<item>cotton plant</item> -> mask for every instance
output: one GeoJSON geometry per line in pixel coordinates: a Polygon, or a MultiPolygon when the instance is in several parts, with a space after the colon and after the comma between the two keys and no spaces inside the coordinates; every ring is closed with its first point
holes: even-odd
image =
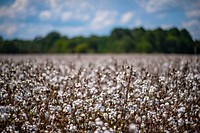
{"type": "Polygon", "coordinates": [[[92,58],[88,56],[84,56],[80,59],[72,56],[72,58],[63,57],[41,58],[19,59],[16,57],[11,57],[14,59],[0,59],[0,85],[1,89],[0,94],[0,123],[1,121],[0,132],[93,132],[107,133],[122,132],[198,132],[200,116],[199,111],[200,111],[199,100],[200,92],[199,87],[200,83],[199,66],[199,58],[195,58],[190,56],[179,57],[175,56],[164,57],[146,56],[142,58],[136,57],[132,59],[128,56],[125,56],[114,59],[107,55],[101,58],[96,57],[92,58]]]}

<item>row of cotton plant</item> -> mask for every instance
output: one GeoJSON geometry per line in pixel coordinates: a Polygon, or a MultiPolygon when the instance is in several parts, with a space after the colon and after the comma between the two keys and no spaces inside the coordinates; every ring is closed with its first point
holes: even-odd
{"type": "Polygon", "coordinates": [[[15,57],[4,58],[0,59],[0,132],[87,132],[104,133],[127,132],[198,132],[200,127],[200,58],[195,56],[155,56],[137,56],[125,55],[117,56],[87,56],[82,55],[77,57],[69,58],[53,56],[48,56],[44,58],[32,57],[27,58],[15,57]]]}

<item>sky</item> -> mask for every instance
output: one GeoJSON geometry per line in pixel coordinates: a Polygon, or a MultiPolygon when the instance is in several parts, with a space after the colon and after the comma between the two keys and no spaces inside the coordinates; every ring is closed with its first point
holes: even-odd
{"type": "Polygon", "coordinates": [[[168,29],[174,27],[181,29],[185,28],[189,31],[193,38],[200,40],[200,0],[0,0],[0,35],[5,39],[13,39],[17,38],[24,39],[33,39],[36,37],[42,37],[52,31],[56,31],[63,35],[70,37],[78,36],[103,35],[109,35],[113,28],[119,27],[124,28],[129,28],[131,29],[139,27],[143,27],[147,29],[154,29],[160,27],[164,29],[168,29]]]}

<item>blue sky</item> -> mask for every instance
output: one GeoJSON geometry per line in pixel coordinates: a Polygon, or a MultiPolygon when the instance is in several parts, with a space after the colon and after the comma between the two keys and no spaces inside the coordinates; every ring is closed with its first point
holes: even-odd
{"type": "Polygon", "coordinates": [[[166,29],[173,27],[178,27],[179,29],[186,28],[190,33],[194,39],[200,39],[200,0],[0,0],[0,34],[3,38],[8,39],[18,38],[25,39],[32,39],[38,36],[44,36],[51,31],[57,31],[63,35],[66,35],[70,37],[81,35],[88,36],[92,34],[99,35],[106,35],[110,34],[111,30],[116,27],[132,28],[141,27],[141,26],[148,29],[154,29],[160,27],[166,29]]]}

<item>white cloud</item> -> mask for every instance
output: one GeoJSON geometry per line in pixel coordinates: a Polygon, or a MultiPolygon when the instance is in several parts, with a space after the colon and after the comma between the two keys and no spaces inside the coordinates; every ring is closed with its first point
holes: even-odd
{"type": "Polygon", "coordinates": [[[136,27],[138,27],[142,25],[142,20],[140,19],[136,19],[135,24],[136,27]]]}
{"type": "Polygon", "coordinates": [[[164,19],[166,17],[166,13],[161,13],[157,15],[157,18],[160,19],[164,19]]]}
{"type": "Polygon", "coordinates": [[[94,9],[94,5],[93,7],[91,0],[89,4],[88,0],[87,1],[79,0],[70,0],[68,1],[62,2],[61,6],[62,5],[64,7],[68,7],[68,9],[75,11],[82,11],[94,9]]]}
{"type": "Polygon", "coordinates": [[[56,0],[50,0],[46,2],[50,2],[49,3],[51,7],[51,8],[56,9],[58,8],[58,5],[56,0]]]}
{"type": "Polygon", "coordinates": [[[123,14],[120,21],[125,24],[126,23],[127,23],[131,20],[134,15],[134,13],[132,12],[125,12],[127,13],[123,14]]]}
{"type": "Polygon", "coordinates": [[[17,29],[16,25],[10,24],[1,24],[0,27],[0,31],[3,32],[8,36],[10,36],[14,34],[17,30],[17,29]]]}
{"type": "Polygon", "coordinates": [[[192,27],[196,26],[194,27],[200,27],[200,21],[194,19],[186,22],[181,23],[183,24],[181,25],[186,28],[192,27]]]}
{"type": "Polygon", "coordinates": [[[200,9],[193,9],[195,10],[190,10],[186,12],[186,16],[189,18],[191,18],[200,17],[200,9]]]}
{"type": "Polygon", "coordinates": [[[0,16],[4,16],[12,18],[21,17],[25,16],[27,12],[28,8],[28,4],[29,4],[28,0],[15,0],[15,2],[9,6],[8,7],[6,6],[2,6],[0,9],[0,16]],[[21,15],[21,16],[19,15],[20,13],[21,15]]]}
{"type": "Polygon", "coordinates": [[[64,22],[74,20],[82,21],[86,21],[90,19],[90,16],[87,14],[83,14],[76,12],[66,11],[68,12],[65,12],[61,13],[61,20],[64,22]]]}
{"type": "Polygon", "coordinates": [[[97,11],[95,14],[94,18],[92,19],[91,24],[92,29],[96,29],[97,30],[103,28],[104,28],[111,25],[115,22],[115,18],[117,14],[116,12],[112,11],[97,11]]]}
{"type": "Polygon", "coordinates": [[[184,5],[184,9],[183,7],[186,17],[191,19],[192,18],[199,18],[200,16],[200,1],[199,0],[195,0],[195,1],[188,4],[188,3],[184,5]]]}
{"type": "Polygon", "coordinates": [[[47,11],[44,11],[40,12],[39,17],[41,20],[46,20],[50,18],[51,18],[51,12],[46,10],[47,11]]]}
{"type": "Polygon", "coordinates": [[[7,27],[8,28],[4,31],[8,34],[6,35],[11,35],[15,33],[17,30],[16,26],[12,25],[13,26],[7,27]]]}
{"type": "Polygon", "coordinates": [[[165,29],[169,29],[173,27],[173,25],[169,24],[163,24],[162,23],[161,28],[165,29]]]}
{"type": "Polygon", "coordinates": [[[77,0],[75,1],[56,0],[55,0],[46,0],[45,3],[48,8],[48,9],[51,13],[51,19],[63,21],[62,22],[70,21],[70,20],[87,21],[91,18],[91,14],[93,13],[91,10],[93,6],[86,1],[77,0]]]}
{"type": "Polygon", "coordinates": [[[64,12],[63,14],[62,12],[61,18],[63,22],[70,20],[72,17],[72,13],[70,12],[64,12]]]}
{"type": "Polygon", "coordinates": [[[200,1],[198,0],[189,1],[179,0],[148,0],[135,0],[146,12],[151,13],[157,13],[159,12],[161,14],[158,14],[158,18],[163,18],[167,10],[168,11],[178,11],[176,10],[183,11],[185,13],[186,17],[191,18],[199,18],[200,16],[200,1]]]}
{"type": "Polygon", "coordinates": [[[189,30],[191,34],[194,39],[200,39],[200,21],[195,19],[185,22],[182,23],[182,28],[185,28],[189,30]]]}
{"type": "Polygon", "coordinates": [[[173,7],[177,6],[177,4],[178,2],[174,0],[148,0],[150,1],[142,0],[136,0],[137,3],[149,13],[153,13],[159,11],[165,10],[171,7],[173,7]]]}
{"type": "Polygon", "coordinates": [[[20,30],[21,30],[20,34],[17,35],[17,37],[25,39],[32,39],[39,35],[40,36],[46,36],[49,32],[54,31],[56,31],[64,35],[70,35],[70,37],[77,35],[81,35],[81,34],[89,29],[84,26],[58,26],[60,25],[55,26],[50,24],[29,24],[23,23],[25,24],[19,24],[20,30]]]}
{"type": "Polygon", "coordinates": [[[88,27],[82,26],[58,26],[60,25],[55,26],[50,24],[42,23],[44,24],[38,24],[22,23],[18,23],[17,26],[12,24],[10,24],[0,25],[0,31],[6,34],[6,38],[12,38],[12,34],[16,34],[15,35],[16,38],[25,39],[33,39],[37,36],[46,36],[49,32],[54,31],[56,31],[64,35],[70,35],[70,37],[76,36],[78,35],[82,35],[83,32],[87,32],[88,31],[88,27]],[[17,35],[16,33],[17,30],[17,35]]]}
{"type": "Polygon", "coordinates": [[[55,30],[54,29],[54,27],[52,25],[48,24],[37,24],[23,23],[19,23],[18,26],[19,27],[18,30],[18,34],[16,34],[17,39],[18,38],[27,39],[32,39],[36,37],[37,36],[44,36],[51,31],[55,30]]]}
{"type": "Polygon", "coordinates": [[[81,14],[83,15],[80,14],[76,16],[79,18],[81,18],[82,21],[87,21],[91,18],[90,15],[86,14],[81,14]]]}

